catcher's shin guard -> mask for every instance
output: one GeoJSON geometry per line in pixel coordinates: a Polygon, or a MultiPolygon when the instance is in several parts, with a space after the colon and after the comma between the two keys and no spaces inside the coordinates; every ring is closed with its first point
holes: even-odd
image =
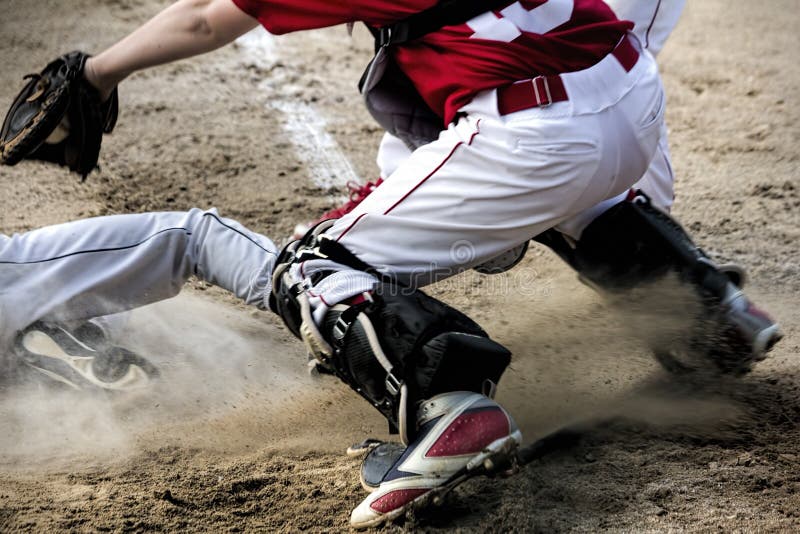
{"type": "Polygon", "coordinates": [[[494,341],[473,321],[463,314],[418,290],[402,294],[397,285],[381,284],[359,304],[335,306],[326,317],[323,331],[327,333],[334,349],[333,357],[324,363],[388,418],[391,426],[396,427],[405,443],[412,439],[418,431],[412,420],[415,404],[438,394],[457,390],[483,392],[488,384],[497,382],[510,360],[510,352],[494,341]]]}
{"type": "Polygon", "coordinates": [[[289,329],[302,340],[324,369],[337,376],[368,401],[388,419],[391,431],[399,432],[403,441],[408,444],[418,431],[412,416],[418,403],[435,395],[456,390],[482,392],[497,382],[510,361],[510,351],[489,338],[485,331],[464,314],[418,290],[398,285],[370,268],[333,240],[312,231],[300,241],[289,246],[280,257],[273,278],[273,290],[270,300],[271,309],[280,315],[289,329]],[[307,294],[312,282],[308,280],[294,280],[290,274],[292,264],[314,258],[330,259],[358,270],[369,270],[377,276],[374,289],[332,307],[318,326],[315,322],[307,294]]]}
{"type": "Polygon", "coordinates": [[[657,280],[672,271],[695,289],[705,309],[704,325],[712,329],[705,333],[709,343],[717,348],[705,347],[715,353],[715,362],[725,371],[747,370],[740,367],[760,358],[782,337],[778,325],[749,301],[739,287],[745,281],[742,270],[719,267],[695,244],[679,223],[666,213],[653,206],[644,194],[639,193],[631,199],[621,202],[604,213],[587,226],[578,242],[571,245],[560,233],[551,230],[535,239],[549,246],[577,271],[583,280],[602,291],[620,292],[657,280]]]}

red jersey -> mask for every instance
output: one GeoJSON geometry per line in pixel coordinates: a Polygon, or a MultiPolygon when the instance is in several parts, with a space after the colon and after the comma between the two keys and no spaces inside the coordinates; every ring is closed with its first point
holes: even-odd
{"type": "MultiPolygon", "coordinates": [[[[458,109],[470,101],[476,93],[532,77],[580,70],[592,66],[611,51],[624,33],[633,27],[633,23],[618,20],[609,7],[601,0],[520,0],[509,2],[504,8],[477,16],[464,24],[444,27],[417,40],[393,48],[394,58],[432,109],[442,116],[446,124],[452,121],[458,109]]],[[[360,21],[374,27],[388,25],[436,4],[436,0],[233,0],[244,11],[255,18],[271,33],[279,34],[360,21]]]]}

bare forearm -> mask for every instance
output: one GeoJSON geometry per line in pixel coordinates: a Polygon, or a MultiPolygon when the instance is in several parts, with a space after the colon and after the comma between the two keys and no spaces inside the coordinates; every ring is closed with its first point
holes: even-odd
{"type": "Polygon", "coordinates": [[[92,58],[87,62],[85,74],[88,80],[106,96],[121,81],[135,71],[212,51],[232,41],[256,26],[258,22],[244,13],[229,0],[179,0],[110,48],[92,58]]]}

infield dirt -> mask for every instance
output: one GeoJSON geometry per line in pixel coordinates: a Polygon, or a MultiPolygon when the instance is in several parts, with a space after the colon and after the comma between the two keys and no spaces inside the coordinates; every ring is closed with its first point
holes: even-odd
{"type": "MultiPolygon", "coordinates": [[[[537,531],[800,531],[800,246],[800,131],[798,6],[795,0],[761,2],[706,0],[691,3],[659,59],[669,98],[668,117],[677,183],[675,213],[704,249],[720,261],[739,261],[751,271],[749,293],[780,321],[787,337],[748,377],[717,382],[678,379],[663,372],[631,330],[680,330],[663,319],[664,303],[638,302],[632,313],[617,314],[547,250],[535,247],[514,271],[494,278],[469,272],[430,289],[432,293],[468,313],[515,354],[498,398],[515,415],[529,441],[567,424],[584,424],[589,431],[579,443],[532,463],[511,479],[473,480],[455,492],[444,508],[384,530],[537,531]]],[[[346,531],[350,511],[365,495],[358,482],[358,462],[343,455],[347,445],[369,436],[388,437],[381,417],[337,381],[308,376],[305,352],[273,315],[251,311],[206,283],[193,281],[179,298],[136,311],[120,330],[121,342],[159,361],[164,378],[154,389],[127,396],[95,398],[10,384],[0,386],[0,531],[346,531]]],[[[372,158],[381,133],[362,108],[354,86],[372,46],[365,30],[334,29],[275,39],[275,55],[254,56],[254,49],[239,44],[200,58],[138,74],[121,86],[122,112],[116,132],[105,139],[100,170],[83,183],[62,169],[30,163],[0,168],[0,233],[9,234],[85,216],[209,206],[278,241],[340,200],[343,191],[317,185],[307,153],[295,146],[289,134],[297,103],[317,113],[357,175],[366,180],[376,175],[372,158]]],[[[25,73],[37,70],[56,54],[73,49],[100,50],[169,3],[155,0],[0,0],[0,49],[5,67],[0,74],[0,110],[8,107],[25,73]]]]}

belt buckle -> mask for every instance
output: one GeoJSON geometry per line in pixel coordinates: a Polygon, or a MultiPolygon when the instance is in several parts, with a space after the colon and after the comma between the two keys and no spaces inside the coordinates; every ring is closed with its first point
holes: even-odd
{"type": "Polygon", "coordinates": [[[549,86],[549,83],[546,77],[540,75],[531,80],[536,100],[537,107],[546,108],[553,104],[553,102],[549,86]],[[541,97],[546,95],[546,101],[541,97]]]}

